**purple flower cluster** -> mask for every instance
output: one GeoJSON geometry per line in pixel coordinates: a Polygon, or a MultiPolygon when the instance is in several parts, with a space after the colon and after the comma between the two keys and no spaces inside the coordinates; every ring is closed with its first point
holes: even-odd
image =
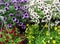
{"type": "Polygon", "coordinates": [[[19,22],[18,25],[22,28],[20,29],[25,29],[27,27],[22,23],[24,22],[19,22]]]}
{"type": "Polygon", "coordinates": [[[19,20],[14,17],[13,16],[12,20],[17,23],[19,23],[19,20]]]}
{"type": "Polygon", "coordinates": [[[7,27],[10,28],[12,27],[12,24],[8,24],[7,27]]]}
{"type": "Polygon", "coordinates": [[[22,16],[23,20],[24,18],[28,19],[29,17],[28,12],[24,12],[22,16]]]}
{"type": "Polygon", "coordinates": [[[19,20],[14,17],[13,18],[12,20],[17,23],[20,28],[21,26],[21,29],[25,29],[27,27],[22,23],[24,22],[19,22],[19,20]]]}
{"type": "Polygon", "coordinates": [[[11,0],[12,3],[19,2],[20,3],[24,2],[28,2],[28,0],[11,0]]]}
{"type": "Polygon", "coordinates": [[[0,0],[0,5],[4,4],[3,0],[0,0]]]}
{"type": "MultiPolygon", "coordinates": [[[[8,20],[8,17],[13,21],[13,23],[18,24],[18,26],[20,26],[22,29],[25,29],[26,27],[23,23],[22,21],[20,21],[20,19],[24,20],[23,19],[28,19],[29,18],[29,14],[28,14],[27,9],[28,9],[28,6],[24,4],[28,2],[28,0],[10,0],[10,2],[7,1],[7,2],[4,2],[3,0],[0,0],[0,5],[1,3],[4,3],[4,5],[5,7],[4,7],[5,13],[6,11],[10,11],[11,10],[14,9],[14,12],[12,13],[11,11],[10,13],[9,12],[7,16],[8,16],[6,20],[8,20]],[[10,7],[13,7],[13,8],[10,8],[10,7]],[[21,11],[21,14],[20,14],[20,11],[21,11]],[[18,17],[19,17],[19,18],[18,17]],[[20,18],[21,17],[21,18],[20,18]]],[[[11,28],[13,25],[12,23],[7,23],[7,26],[8,28],[11,28]]],[[[5,16],[6,16],[6,15],[5,16]]]]}

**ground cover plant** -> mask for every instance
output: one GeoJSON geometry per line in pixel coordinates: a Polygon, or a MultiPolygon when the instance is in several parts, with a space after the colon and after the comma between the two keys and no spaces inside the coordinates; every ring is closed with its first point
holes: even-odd
{"type": "Polygon", "coordinates": [[[0,0],[0,44],[60,44],[60,0],[0,0]]]}

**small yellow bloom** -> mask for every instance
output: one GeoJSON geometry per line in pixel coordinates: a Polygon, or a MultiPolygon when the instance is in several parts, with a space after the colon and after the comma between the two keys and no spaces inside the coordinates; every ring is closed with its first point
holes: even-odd
{"type": "Polygon", "coordinates": [[[59,32],[60,32],[60,29],[56,30],[59,32]]]}
{"type": "Polygon", "coordinates": [[[35,38],[33,35],[32,38],[35,38]]]}
{"type": "Polygon", "coordinates": [[[53,37],[50,37],[50,39],[53,39],[53,37]]]}
{"type": "Polygon", "coordinates": [[[60,34],[60,31],[58,31],[58,34],[60,34]]]}
{"type": "Polygon", "coordinates": [[[43,43],[44,44],[46,44],[45,40],[43,43]]]}
{"type": "Polygon", "coordinates": [[[46,35],[49,35],[49,33],[50,32],[46,31],[46,35]]]}
{"type": "Polygon", "coordinates": [[[52,44],[56,44],[56,40],[51,41],[54,43],[52,44]]]}
{"type": "Polygon", "coordinates": [[[29,24],[25,25],[28,26],[29,26],[29,24]]]}
{"type": "Polygon", "coordinates": [[[44,40],[46,39],[42,40],[43,44],[47,44],[46,43],[44,40]]]}
{"type": "Polygon", "coordinates": [[[25,29],[28,30],[28,28],[25,29]]]}
{"type": "Polygon", "coordinates": [[[48,43],[50,43],[50,40],[48,40],[48,43]]]}
{"type": "Polygon", "coordinates": [[[60,26],[57,27],[60,28],[60,26]]]}
{"type": "Polygon", "coordinates": [[[33,24],[32,26],[34,26],[33,24]]]}
{"type": "Polygon", "coordinates": [[[28,36],[27,38],[29,38],[28,36]]]}
{"type": "Polygon", "coordinates": [[[32,34],[32,32],[28,33],[31,34],[32,34]]]}
{"type": "Polygon", "coordinates": [[[58,34],[60,34],[60,29],[56,30],[58,31],[58,34]]]}
{"type": "Polygon", "coordinates": [[[57,27],[55,25],[54,30],[57,30],[57,27]]]}
{"type": "Polygon", "coordinates": [[[31,41],[29,41],[29,44],[31,44],[31,41]]]}
{"type": "Polygon", "coordinates": [[[47,22],[45,25],[46,29],[48,26],[47,22]]]}
{"type": "Polygon", "coordinates": [[[28,31],[24,31],[27,33],[28,33],[28,31]]]}

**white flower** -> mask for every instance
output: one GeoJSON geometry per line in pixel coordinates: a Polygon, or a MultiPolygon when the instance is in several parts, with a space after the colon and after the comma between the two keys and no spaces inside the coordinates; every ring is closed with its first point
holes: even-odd
{"type": "Polygon", "coordinates": [[[29,0],[29,2],[28,6],[30,7],[34,5],[35,4],[35,0],[29,0]]]}
{"type": "Polygon", "coordinates": [[[4,13],[3,14],[5,13],[5,10],[0,10],[0,13],[4,13]]]}
{"type": "Polygon", "coordinates": [[[45,16],[48,18],[46,19],[50,21],[51,20],[51,16],[49,15],[45,16]]]}
{"type": "Polygon", "coordinates": [[[4,16],[0,16],[0,18],[4,23],[4,16]]]}
{"type": "Polygon", "coordinates": [[[59,22],[60,24],[60,21],[56,20],[55,22],[56,26],[59,22]]]}
{"type": "Polygon", "coordinates": [[[54,26],[54,23],[49,24],[52,26],[54,26]]]}

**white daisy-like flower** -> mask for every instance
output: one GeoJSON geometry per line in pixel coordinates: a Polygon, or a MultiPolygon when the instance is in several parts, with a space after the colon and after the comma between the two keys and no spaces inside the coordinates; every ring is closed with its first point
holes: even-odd
{"type": "Polygon", "coordinates": [[[52,23],[49,25],[53,26],[56,24],[52,23]]]}
{"type": "Polygon", "coordinates": [[[56,20],[55,23],[55,25],[59,25],[57,24],[60,23],[60,21],[56,20]]]}
{"type": "Polygon", "coordinates": [[[53,3],[52,2],[51,7],[55,7],[55,3],[53,3]]]}
{"type": "Polygon", "coordinates": [[[46,15],[48,21],[49,20],[50,21],[51,20],[51,16],[50,15],[46,15]]]}
{"type": "Polygon", "coordinates": [[[51,9],[51,5],[49,4],[47,4],[48,9],[51,9]]]}
{"type": "Polygon", "coordinates": [[[35,0],[29,0],[29,2],[28,6],[30,7],[34,5],[35,4],[35,0]]]}

